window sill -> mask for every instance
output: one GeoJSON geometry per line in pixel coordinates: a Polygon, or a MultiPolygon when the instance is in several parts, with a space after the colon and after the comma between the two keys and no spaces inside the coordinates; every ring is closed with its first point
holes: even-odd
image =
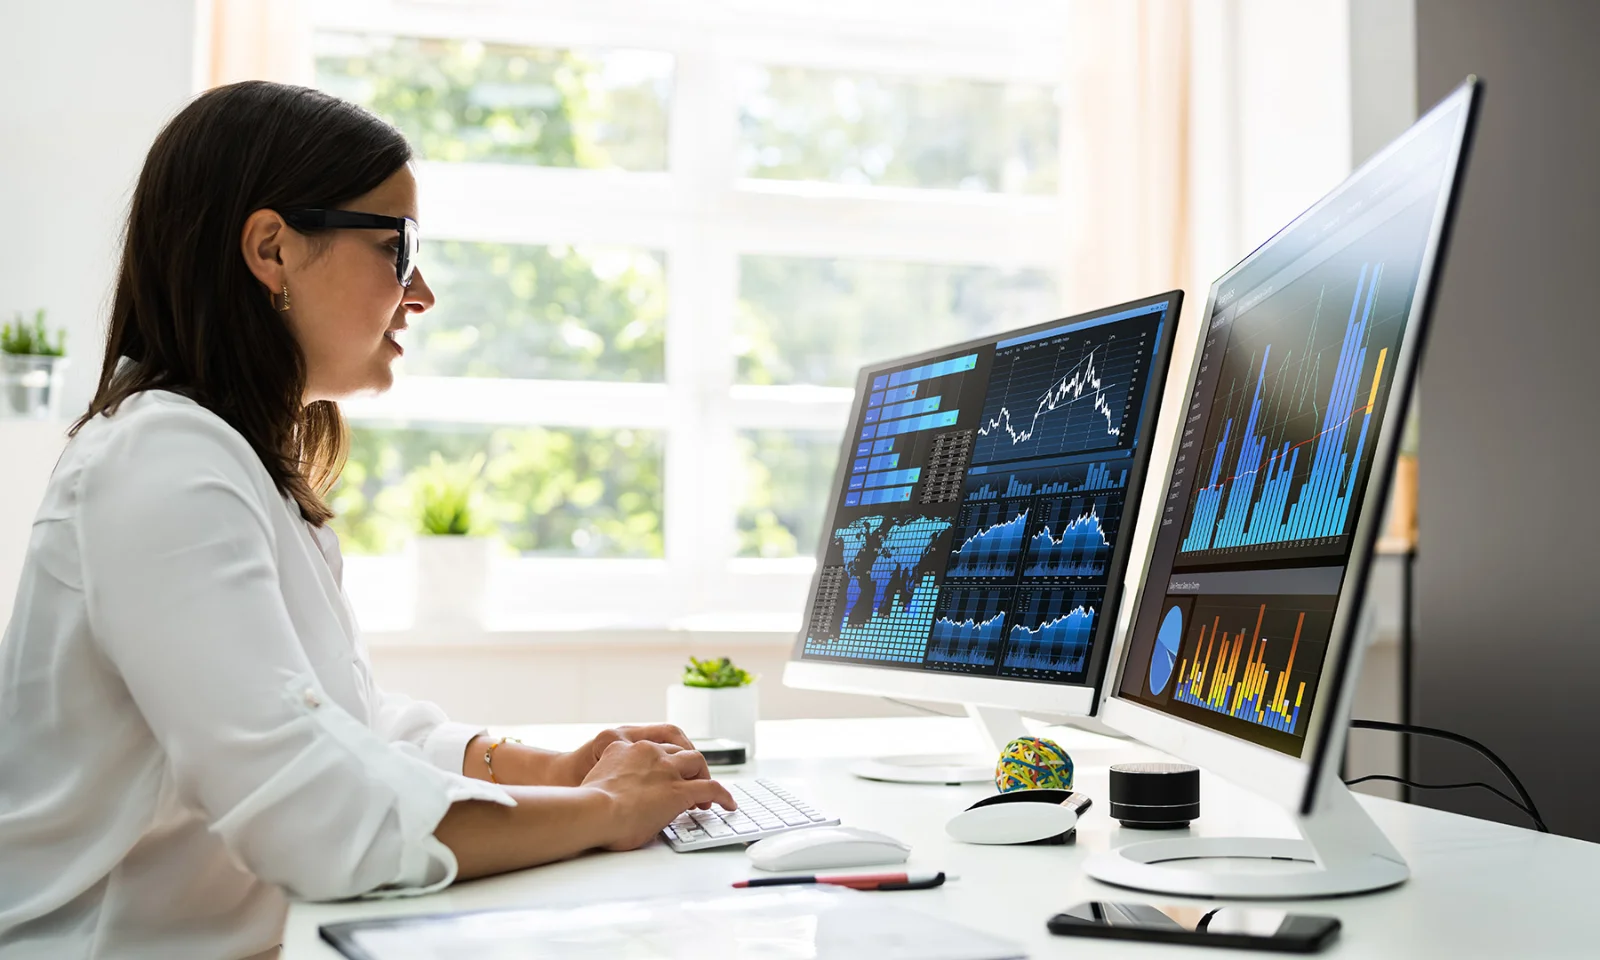
{"type": "Polygon", "coordinates": [[[386,648],[536,647],[554,649],[566,648],[627,647],[685,648],[707,640],[722,646],[784,648],[793,644],[801,619],[792,613],[773,614],[721,614],[687,617],[668,622],[624,621],[600,621],[594,617],[560,616],[513,622],[493,622],[481,628],[388,628],[362,632],[369,647],[386,648]]]}

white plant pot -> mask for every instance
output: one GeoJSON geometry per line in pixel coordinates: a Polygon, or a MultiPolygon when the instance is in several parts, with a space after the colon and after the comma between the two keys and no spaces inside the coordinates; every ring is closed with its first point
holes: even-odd
{"type": "Polygon", "coordinates": [[[69,365],[67,358],[41,355],[18,355],[0,352],[0,417],[12,418],[60,420],[65,368],[69,365]]]}
{"type": "Polygon", "coordinates": [[[667,721],[681,728],[691,739],[716,737],[736,740],[749,745],[748,756],[753,759],[756,751],[755,728],[759,712],[757,685],[753,683],[740,687],[704,688],[675,684],[667,688],[667,721]]]}
{"type": "Polygon", "coordinates": [[[415,624],[417,629],[479,631],[484,625],[488,579],[493,540],[489,537],[445,535],[419,535],[414,541],[416,561],[415,624]]]}

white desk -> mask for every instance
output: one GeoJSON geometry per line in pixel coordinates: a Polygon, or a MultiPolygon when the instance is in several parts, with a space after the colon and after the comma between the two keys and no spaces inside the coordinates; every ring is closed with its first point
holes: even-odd
{"type": "MultiPolygon", "coordinates": [[[[1083,875],[1081,861],[1092,851],[1152,837],[1149,832],[1122,829],[1107,816],[1108,763],[1161,758],[1146,748],[1059,727],[1046,731],[1076,757],[1077,787],[1096,802],[1080,824],[1077,844],[1051,847],[979,847],[951,842],[942,831],[946,818],[994,789],[985,785],[927,787],[860,781],[846,773],[847,758],[894,752],[938,752],[977,748],[977,734],[967,721],[927,718],[763,722],[759,729],[760,759],[721,778],[760,775],[789,781],[846,824],[881,830],[913,844],[909,869],[954,872],[960,878],[932,891],[873,894],[1021,942],[1033,958],[1150,957],[1179,948],[1051,936],[1045,919],[1066,906],[1088,899],[1173,900],[1102,885],[1083,875]]],[[[1340,940],[1325,956],[1360,958],[1552,958],[1598,956],[1591,894],[1600,875],[1600,846],[1375,798],[1362,800],[1412,866],[1413,879],[1395,890],[1373,895],[1283,905],[1298,912],[1335,914],[1345,922],[1340,940]]],[[[752,872],[740,847],[678,855],[657,842],[639,851],[592,854],[563,863],[461,884],[431,896],[369,903],[295,904],[289,914],[282,960],[340,957],[318,937],[319,924],[370,917],[721,891],[752,872]]],[[[1209,775],[1202,786],[1202,816],[1193,829],[1204,835],[1293,835],[1281,813],[1209,775]]],[[[597,725],[523,727],[527,741],[561,749],[583,741],[597,725]]],[[[1228,954],[1212,949],[1180,954],[1202,960],[1228,954]]]]}

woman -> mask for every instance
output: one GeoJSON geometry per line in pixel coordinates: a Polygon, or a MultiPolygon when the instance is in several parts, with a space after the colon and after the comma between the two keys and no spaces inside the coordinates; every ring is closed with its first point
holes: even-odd
{"type": "Polygon", "coordinates": [[[467,878],[568,858],[585,850],[637,848],[688,807],[734,803],[676,727],[609,730],[575,752],[560,755],[485,737],[482,729],[448,722],[437,707],[378,688],[340,585],[341,559],[324,496],[341,469],[347,443],[337,399],[390,386],[399,333],[435,300],[415,261],[417,204],[409,147],[395,130],[356,107],[309,89],[253,81],[206,92],[175,117],[156,139],[134,192],[98,391],[59,460],[34,525],[13,616],[0,647],[0,958],[275,956],[290,896],[317,899],[418,894],[467,878]]]}

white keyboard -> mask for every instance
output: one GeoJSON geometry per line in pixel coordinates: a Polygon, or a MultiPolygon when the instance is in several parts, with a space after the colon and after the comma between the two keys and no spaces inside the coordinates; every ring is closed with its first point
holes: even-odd
{"type": "Polygon", "coordinates": [[[749,843],[770,836],[808,827],[839,825],[839,819],[819,813],[808,804],[769,780],[757,779],[752,781],[724,782],[739,809],[729,812],[717,804],[708,810],[688,810],[661,831],[662,838],[677,852],[686,852],[728,845],[749,843]]]}

